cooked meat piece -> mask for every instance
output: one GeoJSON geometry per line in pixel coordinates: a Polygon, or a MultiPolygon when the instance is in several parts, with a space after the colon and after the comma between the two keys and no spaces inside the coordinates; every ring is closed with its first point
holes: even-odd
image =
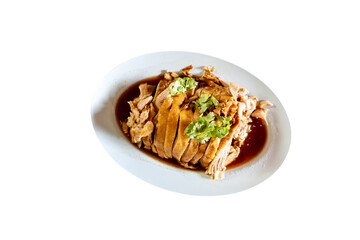
{"type": "Polygon", "coordinates": [[[188,98],[193,96],[195,92],[195,88],[191,89],[186,92],[186,95],[188,98]]]}
{"type": "Polygon", "coordinates": [[[253,117],[262,119],[266,121],[266,114],[268,110],[269,109],[263,109],[259,108],[261,109],[257,109],[250,115],[253,117]]]}
{"type": "Polygon", "coordinates": [[[133,143],[141,143],[141,138],[147,136],[152,133],[154,128],[154,124],[150,121],[147,121],[145,125],[142,127],[134,127],[130,129],[130,133],[131,139],[133,143]]]}
{"type": "Polygon", "coordinates": [[[168,95],[164,93],[160,100],[157,100],[158,96],[165,90],[168,88],[172,81],[168,81],[168,80],[163,79],[161,80],[160,80],[156,88],[155,94],[153,99],[153,103],[159,102],[157,107],[155,103],[155,107],[156,111],[158,111],[164,99],[168,98],[163,96],[167,96],[168,95]]]}
{"type": "Polygon", "coordinates": [[[149,96],[143,99],[138,102],[137,107],[140,111],[149,103],[151,102],[153,98],[152,96],[149,96]]]}
{"type": "Polygon", "coordinates": [[[147,119],[148,121],[150,110],[150,109],[147,105],[147,108],[142,111],[140,115],[140,122],[139,120],[140,124],[146,123],[145,122],[147,119]]]}
{"type": "Polygon", "coordinates": [[[226,82],[220,79],[220,81],[221,85],[225,87],[229,87],[229,83],[226,82]]]}
{"type": "Polygon", "coordinates": [[[238,97],[238,94],[239,86],[235,84],[232,82],[230,82],[229,87],[231,93],[234,98],[235,99],[239,98],[238,97]]]}
{"type": "Polygon", "coordinates": [[[255,98],[248,98],[245,102],[246,107],[246,111],[244,113],[245,116],[250,116],[255,109],[256,109],[257,99],[255,98]]]}
{"type": "Polygon", "coordinates": [[[219,147],[220,139],[216,137],[212,137],[209,142],[208,147],[207,147],[203,157],[200,159],[200,163],[202,167],[207,168],[211,162],[214,158],[218,148],[219,147]]]}
{"type": "Polygon", "coordinates": [[[262,100],[258,102],[258,105],[256,110],[252,112],[251,116],[256,118],[260,118],[264,120],[265,120],[266,124],[267,123],[266,116],[267,111],[269,110],[263,107],[267,105],[269,106],[273,106],[273,104],[271,102],[262,100]]]}
{"type": "Polygon", "coordinates": [[[156,114],[155,108],[153,103],[151,103],[150,106],[149,120],[152,121],[156,114]]]}
{"type": "Polygon", "coordinates": [[[225,166],[229,165],[232,162],[238,157],[240,152],[240,148],[236,146],[234,147],[235,146],[230,146],[230,150],[228,155],[225,161],[225,166]]]}
{"type": "Polygon", "coordinates": [[[129,103],[131,111],[133,114],[136,122],[137,122],[140,116],[140,112],[139,111],[135,106],[133,102],[134,101],[130,101],[127,103],[129,103]]]}
{"type": "Polygon", "coordinates": [[[245,88],[240,88],[238,92],[240,96],[243,96],[248,94],[249,93],[247,89],[245,88]]]}
{"type": "MultiPolygon", "coordinates": [[[[149,134],[149,135],[143,138],[142,139],[144,146],[145,149],[149,149],[150,150],[153,142],[152,133],[149,134]]],[[[150,105],[149,109],[148,120],[153,122],[155,125],[155,121],[153,121],[153,119],[156,113],[152,102],[151,104],[150,102],[149,107],[150,105]]],[[[142,121],[141,119],[141,115],[140,117],[140,121],[142,121]]],[[[144,109],[143,112],[145,111],[144,109]]]]}
{"type": "Polygon", "coordinates": [[[170,85],[171,81],[170,81],[163,79],[161,80],[160,80],[156,88],[155,94],[154,96],[154,100],[156,100],[157,96],[170,85]]]}
{"type": "MultiPolygon", "coordinates": [[[[131,109],[130,115],[128,118],[127,122],[127,126],[132,129],[134,129],[133,132],[136,130],[136,132],[141,131],[138,129],[143,129],[145,122],[148,118],[149,114],[149,108],[148,104],[151,102],[152,98],[151,94],[153,93],[155,86],[151,85],[149,85],[145,83],[146,84],[141,84],[139,85],[140,93],[139,97],[135,98],[133,101],[129,101],[130,111],[131,109]]],[[[135,143],[139,143],[138,139],[135,143]]],[[[140,144],[138,145],[141,145],[141,141],[140,144]]]]}
{"type": "Polygon", "coordinates": [[[174,78],[180,77],[180,75],[179,74],[175,72],[171,72],[170,75],[174,78]]]}
{"type": "Polygon", "coordinates": [[[128,133],[128,128],[127,123],[128,122],[124,121],[122,123],[121,121],[121,126],[123,131],[127,136],[128,133]]]}
{"type": "Polygon", "coordinates": [[[204,72],[202,77],[205,82],[210,86],[215,86],[215,84],[220,85],[220,79],[212,72],[216,69],[214,67],[210,68],[206,66],[202,69],[204,69],[204,72]]]}
{"type": "Polygon", "coordinates": [[[240,124],[239,117],[236,117],[236,119],[229,132],[225,137],[221,139],[213,159],[209,165],[206,172],[204,173],[211,175],[212,180],[213,179],[218,180],[223,178],[223,173],[226,169],[226,160],[229,154],[231,145],[233,138],[233,136],[236,131],[236,129],[240,127],[240,124]]]}
{"type": "Polygon", "coordinates": [[[192,138],[194,139],[190,139],[189,143],[186,150],[185,151],[181,159],[182,162],[189,162],[195,155],[198,151],[199,145],[200,143],[198,139],[192,138]]]}
{"type": "Polygon", "coordinates": [[[163,158],[165,157],[164,149],[164,145],[166,132],[167,121],[170,109],[173,99],[174,98],[168,97],[161,106],[158,113],[157,118],[157,122],[155,132],[154,144],[156,148],[156,150],[159,156],[163,158]]]}
{"type": "Polygon", "coordinates": [[[190,124],[193,118],[193,113],[191,109],[182,109],[181,113],[180,114],[180,119],[179,123],[178,132],[172,151],[172,156],[179,161],[184,152],[185,151],[190,139],[187,136],[185,132],[186,127],[190,124]]]}
{"type": "Polygon", "coordinates": [[[189,102],[191,102],[199,98],[202,93],[206,88],[207,87],[202,87],[198,88],[194,93],[193,96],[189,97],[189,102]]]}
{"type": "Polygon", "coordinates": [[[172,77],[170,73],[166,70],[164,74],[164,79],[168,80],[172,80],[172,77]]]}
{"type": "Polygon", "coordinates": [[[169,88],[164,89],[160,94],[159,94],[155,100],[155,105],[156,109],[160,109],[161,106],[165,100],[166,99],[170,97],[169,88]]]}
{"type": "Polygon", "coordinates": [[[190,71],[194,68],[192,67],[194,66],[190,65],[182,69],[182,73],[187,76],[191,76],[191,75],[190,71]]]}
{"type": "Polygon", "coordinates": [[[190,162],[191,164],[196,165],[202,157],[203,157],[206,150],[210,141],[208,141],[204,143],[200,143],[198,149],[197,153],[195,155],[190,162]]]}
{"type": "Polygon", "coordinates": [[[178,161],[179,164],[185,168],[192,169],[197,169],[197,167],[188,163],[182,162],[183,161],[178,161]]]}
{"type": "Polygon", "coordinates": [[[148,135],[143,138],[142,139],[143,145],[144,143],[144,148],[149,150],[151,149],[152,139],[151,134],[148,135]]]}
{"type": "Polygon", "coordinates": [[[146,84],[139,84],[140,95],[132,101],[128,101],[131,111],[126,124],[130,129],[130,135],[132,142],[137,144],[140,148],[145,138],[146,146],[148,148],[149,137],[150,139],[154,129],[154,125],[152,121],[149,121],[148,122],[151,108],[150,103],[152,99],[151,95],[155,88],[155,86],[146,84]]]}
{"type": "Polygon", "coordinates": [[[207,86],[202,88],[200,93],[198,92],[199,88],[195,94],[200,94],[209,94],[213,96],[219,101],[219,105],[215,108],[214,113],[218,115],[222,114],[223,116],[228,117],[232,117],[232,115],[236,113],[237,109],[237,107],[236,102],[229,89],[230,88],[226,88],[216,85],[215,85],[211,87],[207,86]]]}
{"type": "Polygon", "coordinates": [[[139,100],[141,100],[149,96],[151,96],[155,88],[155,86],[154,85],[150,85],[146,83],[142,84],[140,84],[139,87],[140,91],[139,100]]]}
{"type": "MultiPolygon", "coordinates": [[[[200,143],[198,139],[194,138],[192,140],[191,138],[187,148],[184,153],[182,157],[181,156],[181,161],[184,162],[188,162],[194,157],[197,152],[199,147],[199,143],[200,143]]],[[[195,108],[195,113],[194,113],[192,121],[196,121],[200,115],[200,112],[198,108],[195,108]]]]}
{"type": "Polygon", "coordinates": [[[157,154],[158,153],[154,143],[153,144],[152,142],[151,147],[152,152],[156,153],[157,154]]]}
{"type": "Polygon", "coordinates": [[[271,102],[263,100],[262,100],[258,102],[258,106],[256,107],[261,108],[262,108],[267,105],[269,106],[273,106],[273,104],[271,102]]]}
{"type": "Polygon", "coordinates": [[[127,126],[130,128],[134,126],[135,126],[136,123],[135,116],[132,112],[130,112],[130,116],[128,118],[127,122],[127,126]]]}
{"type": "Polygon", "coordinates": [[[178,126],[178,123],[180,115],[180,105],[182,104],[186,97],[186,93],[182,93],[178,95],[174,97],[173,96],[173,101],[172,106],[169,113],[167,122],[165,140],[164,147],[165,157],[168,158],[172,158],[172,155],[173,143],[175,139],[178,126]]]}

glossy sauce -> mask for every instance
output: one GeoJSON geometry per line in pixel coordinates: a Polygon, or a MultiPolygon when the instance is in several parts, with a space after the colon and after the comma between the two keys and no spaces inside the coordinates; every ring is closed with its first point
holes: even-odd
{"type": "Polygon", "coordinates": [[[251,125],[251,130],[240,149],[240,153],[238,157],[232,162],[228,165],[227,164],[227,169],[235,168],[244,164],[255,158],[263,149],[265,145],[267,138],[267,131],[266,124],[262,119],[252,118],[252,122],[248,124],[251,125]]]}
{"type": "MultiPolygon", "coordinates": [[[[248,135],[244,143],[241,147],[239,156],[231,163],[227,167],[227,169],[235,168],[244,164],[255,158],[262,150],[264,148],[267,138],[267,131],[266,124],[260,119],[253,118],[253,122],[250,123],[252,131],[248,135]]],[[[128,102],[139,96],[140,92],[138,88],[140,84],[145,83],[152,85],[157,85],[160,80],[163,79],[163,75],[147,78],[137,82],[128,87],[125,91],[119,98],[116,105],[115,112],[117,121],[120,129],[122,130],[120,123],[124,121],[128,118],[130,112],[130,108],[128,102]]],[[[161,158],[156,154],[146,149],[142,148],[139,149],[135,144],[133,144],[135,148],[152,157],[162,162],[172,166],[184,169],[181,165],[178,164],[176,159],[167,159],[161,158]]],[[[129,140],[130,142],[130,137],[125,134],[129,140]]],[[[203,169],[199,169],[197,170],[203,171],[203,169]]]]}

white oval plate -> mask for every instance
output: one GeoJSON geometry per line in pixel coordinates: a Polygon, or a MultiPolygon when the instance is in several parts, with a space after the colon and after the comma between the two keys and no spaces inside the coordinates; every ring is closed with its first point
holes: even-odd
{"type": "Polygon", "coordinates": [[[273,92],[261,81],[246,71],[235,65],[220,59],[202,54],[187,52],[170,52],[153,53],[140,56],[123,63],[111,71],[99,85],[92,100],[91,113],[93,126],[97,136],[104,147],[111,157],[127,170],[136,176],[154,185],[176,192],[197,195],[218,195],[234,193],[247,189],[263,181],[273,174],[280,166],[285,158],[289,148],[291,135],[289,120],[283,107],[273,92]],[[191,63],[194,67],[192,74],[202,74],[202,66],[215,66],[215,74],[227,82],[231,81],[249,90],[249,95],[254,95],[261,99],[268,100],[275,105],[267,113],[268,126],[268,140],[263,150],[256,158],[244,165],[225,172],[225,179],[219,181],[211,180],[209,176],[197,171],[191,171],[170,166],[148,156],[137,149],[123,134],[117,125],[114,112],[117,99],[128,86],[142,79],[161,74],[163,70],[178,71],[191,63]]]}

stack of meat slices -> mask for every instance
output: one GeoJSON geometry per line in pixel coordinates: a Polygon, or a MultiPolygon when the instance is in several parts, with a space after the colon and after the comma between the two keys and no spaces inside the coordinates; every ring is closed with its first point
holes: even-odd
{"type": "Polygon", "coordinates": [[[192,169],[201,168],[214,179],[222,179],[227,165],[233,161],[239,155],[241,147],[250,131],[251,116],[265,119],[267,110],[264,106],[273,104],[267,101],[260,101],[254,96],[248,96],[248,91],[244,88],[240,88],[233,83],[226,83],[213,74],[214,68],[204,67],[204,72],[202,76],[195,76],[190,73],[192,65],[182,69],[181,73],[171,72],[166,72],[163,79],[159,81],[156,87],[145,83],[140,85],[140,96],[128,102],[131,110],[127,121],[122,123],[123,131],[130,136],[132,142],[137,144],[139,148],[143,147],[152,151],[162,158],[175,158],[179,164],[186,168],[192,169]],[[185,131],[190,122],[195,122],[202,115],[194,103],[203,94],[208,94],[216,98],[219,103],[208,110],[214,113],[215,117],[231,118],[231,126],[227,135],[223,138],[213,137],[202,143],[197,138],[189,138],[185,131]],[[196,87],[174,96],[170,95],[169,88],[177,77],[190,77],[195,79],[198,83],[196,87]]]}

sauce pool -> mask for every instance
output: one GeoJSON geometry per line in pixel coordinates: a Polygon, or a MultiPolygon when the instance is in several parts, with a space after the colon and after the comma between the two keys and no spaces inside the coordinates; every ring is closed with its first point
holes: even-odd
{"type": "MultiPolygon", "coordinates": [[[[267,130],[265,122],[262,119],[252,118],[251,127],[251,131],[248,135],[240,149],[240,153],[238,157],[231,163],[227,165],[227,169],[230,169],[238,167],[250,161],[256,157],[263,149],[265,145],[267,138],[267,130]]],[[[121,122],[125,121],[128,117],[130,112],[130,107],[128,102],[139,96],[140,92],[138,88],[140,84],[145,83],[156,86],[161,79],[163,79],[163,75],[159,75],[141,80],[135,83],[128,87],[125,91],[119,98],[116,105],[115,112],[116,117],[118,125],[122,132],[121,122]]],[[[177,159],[165,159],[160,157],[156,154],[149,150],[142,148],[138,148],[135,143],[134,145],[137,149],[150,156],[166,164],[179,168],[186,169],[177,163],[177,159]]],[[[130,141],[130,137],[124,134],[130,141]]],[[[203,169],[199,169],[197,170],[203,171],[203,169]]]]}

